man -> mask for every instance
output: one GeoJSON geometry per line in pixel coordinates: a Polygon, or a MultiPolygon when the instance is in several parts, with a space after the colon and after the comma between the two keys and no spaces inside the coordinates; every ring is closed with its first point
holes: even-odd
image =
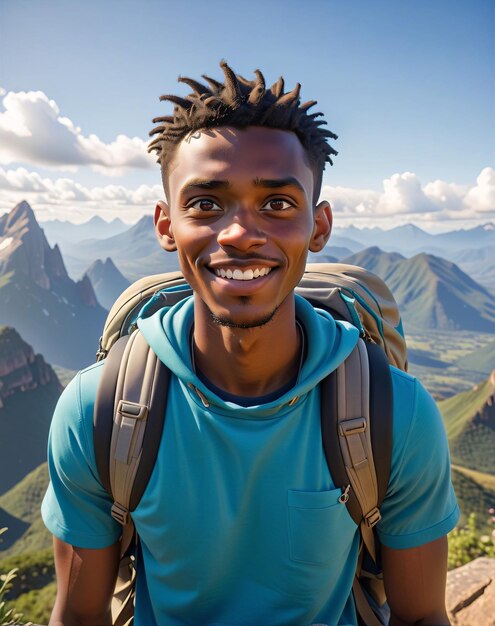
{"type": "MultiPolygon", "coordinates": [[[[175,103],[174,115],[153,120],[160,123],[150,147],[159,153],[166,199],[155,207],[155,229],[162,248],[178,252],[181,269],[195,296],[138,323],[141,333],[172,372],[164,430],[153,474],[133,517],[140,539],[135,617],[136,626],[199,624],[355,625],[357,621],[351,590],[358,554],[360,533],[340,500],[343,490],[332,482],[322,448],[319,415],[319,382],[351,352],[358,338],[356,329],[319,311],[293,293],[304,271],[308,249],[316,253],[326,245],[333,220],[328,202],[317,202],[324,165],[335,152],[326,141],[334,135],[306,111],[313,103],[299,104],[299,85],[287,95],[281,78],[269,91],[259,70],[253,83],[241,78],[222,62],[225,85],[205,76],[210,88],[185,77],[194,92],[186,98],[162,96],[175,103]]],[[[414,378],[392,368],[394,395],[394,441],[390,482],[377,529],[382,545],[382,560],[392,624],[448,624],[444,603],[447,546],[445,536],[459,518],[451,484],[448,451],[441,420],[432,399],[414,378]]],[[[64,392],[53,419],[49,455],[51,482],[42,510],[45,523],[54,535],[58,589],[51,624],[110,624],[109,605],[118,565],[120,528],[110,515],[111,500],[98,479],[92,442],[92,413],[103,361],[79,373],[64,392]]]]}

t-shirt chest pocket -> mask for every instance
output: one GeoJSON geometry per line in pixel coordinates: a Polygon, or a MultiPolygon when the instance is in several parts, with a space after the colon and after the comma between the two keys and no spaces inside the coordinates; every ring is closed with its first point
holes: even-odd
{"type": "Polygon", "coordinates": [[[339,498],[342,494],[342,489],[335,489],[328,491],[312,492],[288,490],[288,526],[290,557],[293,561],[312,564],[325,564],[336,558],[344,551],[349,550],[356,530],[356,526],[348,514],[345,504],[340,502],[339,498]]]}

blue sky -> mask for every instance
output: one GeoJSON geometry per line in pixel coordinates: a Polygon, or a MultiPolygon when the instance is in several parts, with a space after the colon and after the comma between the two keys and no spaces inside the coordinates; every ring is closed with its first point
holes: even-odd
{"type": "Polygon", "coordinates": [[[304,3],[291,0],[254,0],[244,3],[221,0],[176,2],[165,0],[1,0],[0,5],[0,87],[5,91],[0,109],[0,211],[7,210],[22,196],[27,198],[42,219],[61,218],[81,221],[96,213],[133,221],[144,212],[151,212],[160,180],[157,167],[143,154],[151,118],[170,109],[157,101],[160,93],[186,93],[187,87],[176,82],[178,74],[199,78],[203,72],[221,78],[218,62],[224,57],[236,71],[249,77],[259,67],[270,84],[282,73],[290,89],[298,81],[302,83],[302,100],[316,99],[332,130],[338,133],[336,164],[325,171],[323,194],[331,200],[342,223],[391,225],[409,220],[439,229],[493,220],[495,212],[495,2],[482,0],[373,0],[309,0],[304,3]]]}

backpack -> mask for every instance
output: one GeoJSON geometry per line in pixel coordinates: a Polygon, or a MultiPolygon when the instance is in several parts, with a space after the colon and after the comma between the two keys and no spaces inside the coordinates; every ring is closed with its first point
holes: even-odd
{"type": "MultiPolygon", "coordinates": [[[[381,626],[388,623],[388,610],[381,572],[378,544],[373,528],[380,519],[380,507],[387,489],[390,471],[392,447],[393,395],[389,364],[407,371],[406,346],[398,307],[390,291],[381,279],[364,269],[344,264],[308,264],[296,292],[315,306],[329,311],[335,318],[349,321],[359,329],[360,337],[356,346],[344,362],[321,383],[321,424],[323,448],[333,482],[344,489],[340,499],[360,529],[362,541],[353,588],[359,623],[366,626],[381,626]]],[[[171,306],[193,293],[179,271],[142,278],[126,289],[110,309],[100,342],[96,360],[106,359],[95,402],[93,435],[96,461],[100,479],[113,501],[112,515],[123,527],[119,573],[112,605],[114,626],[132,625],[138,539],[130,515],[138,504],[153,470],[164,422],[170,371],[156,356],[137,328],[137,317],[148,317],[161,308],[171,306]]],[[[204,404],[208,406],[207,399],[197,390],[204,404]]]]}

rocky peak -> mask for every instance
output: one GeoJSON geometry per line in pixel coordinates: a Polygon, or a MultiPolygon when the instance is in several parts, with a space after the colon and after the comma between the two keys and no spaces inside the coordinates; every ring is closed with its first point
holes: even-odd
{"type": "Polygon", "coordinates": [[[99,305],[90,279],[86,273],[80,281],[76,283],[77,291],[79,297],[81,302],[91,307],[95,307],[99,305]]]}
{"type": "Polygon", "coordinates": [[[0,410],[3,406],[5,399],[13,394],[27,391],[42,386],[52,384],[62,389],[57,377],[51,366],[46,363],[42,355],[35,354],[31,346],[24,341],[14,328],[3,325],[0,329],[0,410]]]}
{"type": "Polygon", "coordinates": [[[51,289],[57,282],[70,280],[67,273],[60,251],[56,245],[53,250],[49,245],[43,231],[39,225],[32,209],[27,202],[23,201],[8,213],[0,218],[0,275],[11,272],[23,274],[30,277],[41,289],[51,289]]]}
{"type": "Polygon", "coordinates": [[[5,229],[12,230],[18,229],[30,225],[37,225],[35,214],[27,201],[23,201],[18,204],[8,213],[3,217],[6,217],[5,224],[5,229]]]}
{"type": "Polygon", "coordinates": [[[109,311],[115,301],[125,289],[129,286],[129,282],[121,273],[115,265],[110,257],[107,257],[105,261],[98,259],[89,267],[84,276],[89,277],[99,303],[109,311]]]}

